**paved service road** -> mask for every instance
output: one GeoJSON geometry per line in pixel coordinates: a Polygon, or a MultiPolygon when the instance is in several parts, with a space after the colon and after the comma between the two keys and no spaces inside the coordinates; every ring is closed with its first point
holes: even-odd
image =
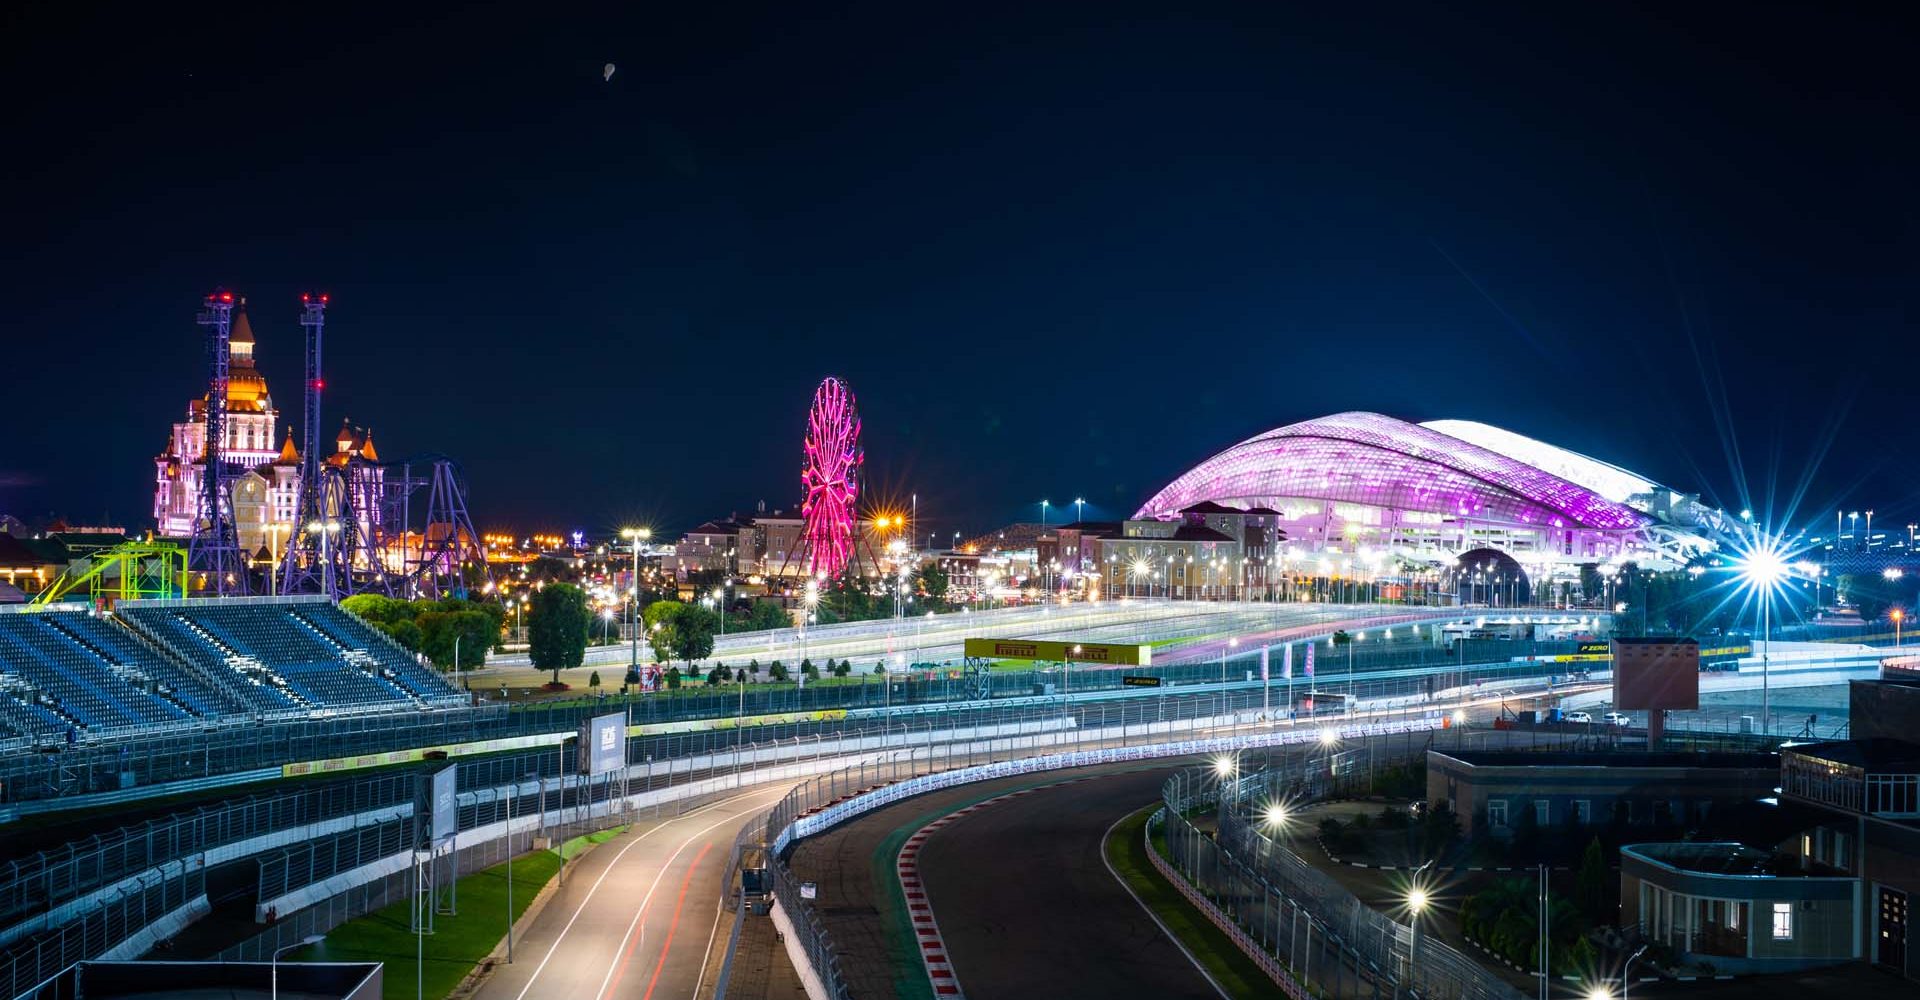
{"type": "Polygon", "coordinates": [[[749,816],[778,800],[789,788],[783,783],[714,802],[663,822],[642,821],[618,838],[598,846],[581,860],[522,939],[516,940],[514,964],[500,964],[476,995],[482,1000],[610,1000],[614,998],[690,998],[711,991],[710,958],[726,947],[727,918],[722,903],[724,869],[736,833],[749,816]]]}
{"type": "Polygon", "coordinates": [[[1100,838],[1116,819],[1156,800],[1162,783],[1179,761],[1029,775],[962,786],[920,796],[864,816],[797,845],[789,859],[797,876],[819,883],[818,908],[840,952],[842,967],[857,997],[931,997],[894,872],[894,858],[907,837],[931,820],[1010,791],[1082,778],[1090,779],[1046,789],[977,811],[934,833],[921,848],[918,865],[964,994],[986,1000],[1043,996],[1056,1000],[1137,996],[1219,998],[1216,992],[1108,872],[1099,853],[1100,838]]]}

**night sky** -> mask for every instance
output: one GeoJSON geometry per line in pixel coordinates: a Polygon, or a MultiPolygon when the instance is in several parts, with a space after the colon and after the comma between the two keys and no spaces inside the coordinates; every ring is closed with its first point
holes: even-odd
{"type": "Polygon", "coordinates": [[[198,17],[165,5],[111,18],[9,8],[4,19],[7,128],[0,512],[151,526],[152,459],[204,378],[195,308],[216,284],[244,294],[283,423],[300,413],[300,291],[330,292],[327,420],[371,425],[384,458],[439,451],[463,460],[482,527],[607,530],[643,519],[672,532],[714,515],[797,502],[801,423],[814,383],[833,373],[851,380],[865,418],[871,496],[919,500],[928,529],[979,531],[1085,495],[1092,515],[1123,516],[1172,476],[1227,444],[1284,423],[1346,409],[1484,420],[1585,452],[1733,506],[1780,509],[1817,458],[1806,519],[1872,505],[1891,526],[1920,510],[1915,458],[1916,102],[1912,24],[1820,8],[1624,6],[1251,5],[1182,13],[1112,4],[878,5],[823,16],[808,5],[628,4],[607,12],[523,4],[426,19],[397,4],[362,14],[268,4],[198,17]]]}

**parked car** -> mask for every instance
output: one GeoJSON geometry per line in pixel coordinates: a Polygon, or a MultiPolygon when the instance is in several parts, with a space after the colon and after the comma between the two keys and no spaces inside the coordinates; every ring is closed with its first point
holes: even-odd
{"type": "Polygon", "coordinates": [[[1631,725],[1631,720],[1629,716],[1623,713],[1617,712],[1607,712],[1603,717],[1603,721],[1608,725],[1620,727],[1627,727],[1631,725]]]}
{"type": "Polygon", "coordinates": [[[1564,716],[1564,720],[1569,723],[1584,724],[1591,724],[1594,720],[1590,713],[1583,711],[1574,711],[1568,713],[1564,716]]]}

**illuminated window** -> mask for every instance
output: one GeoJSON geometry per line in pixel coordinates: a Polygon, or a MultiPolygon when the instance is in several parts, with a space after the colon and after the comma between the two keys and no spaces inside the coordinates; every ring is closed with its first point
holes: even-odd
{"type": "Polygon", "coordinates": [[[1773,903],[1772,908],[1772,936],[1774,940],[1791,940],[1793,936],[1793,915],[1791,903],[1773,903]]]}

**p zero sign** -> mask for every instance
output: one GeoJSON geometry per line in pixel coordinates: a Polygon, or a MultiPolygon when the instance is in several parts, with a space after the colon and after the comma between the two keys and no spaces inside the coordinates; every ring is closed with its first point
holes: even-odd
{"type": "Polygon", "coordinates": [[[624,713],[615,713],[592,718],[582,723],[579,733],[578,766],[582,773],[595,776],[617,770],[625,765],[627,732],[624,713]]]}
{"type": "Polygon", "coordinates": [[[1077,643],[1043,640],[969,638],[964,641],[964,655],[971,658],[996,659],[1022,659],[1049,662],[1093,663],[1126,666],[1151,666],[1151,647],[1147,645],[1077,643]]]}

